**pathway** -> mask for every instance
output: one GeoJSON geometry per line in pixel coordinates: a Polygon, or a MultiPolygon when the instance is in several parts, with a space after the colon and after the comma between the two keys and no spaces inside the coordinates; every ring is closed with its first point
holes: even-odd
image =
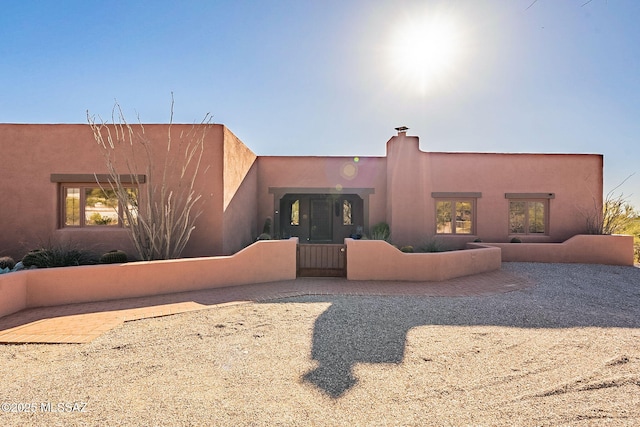
{"type": "Polygon", "coordinates": [[[426,296],[435,297],[460,297],[488,295],[522,289],[533,285],[527,279],[501,270],[438,282],[351,281],[341,278],[299,278],[295,280],[220,288],[163,295],[116,300],[26,309],[0,319],[0,343],[8,344],[31,343],[86,343],[127,321],[163,316],[227,305],[251,302],[261,302],[297,296],[320,295],[426,296]]]}

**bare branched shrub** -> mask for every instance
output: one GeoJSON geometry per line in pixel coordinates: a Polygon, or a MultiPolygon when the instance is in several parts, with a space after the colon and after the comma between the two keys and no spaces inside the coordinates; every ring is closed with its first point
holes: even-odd
{"type": "Polygon", "coordinates": [[[614,194],[632,175],[631,175],[607,194],[602,203],[602,209],[599,208],[599,203],[594,199],[594,208],[592,212],[585,213],[587,232],[590,234],[603,234],[607,235],[624,233],[629,229],[638,215],[635,209],[628,201],[628,197],[623,194],[614,194]]]}
{"type": "Polygon", "coordinates": [[[112,123],[108,124],[100,118],[97,122],[87,111],[87,119],[98,145],[103,152],[108,172],[110,189],[115,192],[122,209],[118,211],[121,221],[127,229],[140,258],[144,260],[172,259],[180,257],[195,228],[196,220],[202,212],[200,205],[201,194],[197,193],[195,187],[196,178],[202,173],[201,168],[205,136],[211,125],[211,117],[208,113],[199,125],[193,125],[189,131],[181,132],[177,141],[173,140],[172,130],[174,101],[172,95],[170,119],[166,142],[149,140],[140,119],[135,127],[127,122],[119,104],[115,103],[112,113],[112,123]],[[133,191],[131,183],[139,192],[133,191]]]}

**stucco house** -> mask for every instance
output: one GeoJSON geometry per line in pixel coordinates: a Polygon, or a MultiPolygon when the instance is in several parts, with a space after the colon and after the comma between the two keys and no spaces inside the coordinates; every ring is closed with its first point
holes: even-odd
{"type": "MultiPolygon", "coordinates": [[[[419,246],[433,239],[450,248],[461,248],[478,238],[486,242],[507,242],[517,236],[524,242],[560,242],[587,231],[585,216],[600,209],[603,192],[603,156],[598,154],[537,154],[421,152],[417,136],[407,136],[407,128],[398,128],[398,133],[386,142],[386,156],[372,157],[258,156],[223,125],[212,125],[205,138],[201,173],[196,182],[203,212],[196,222],[196,229],[183,255],[188,257],[232,254],[257,239],[266,218],[273,219],[272,235],[280,238],[297,236],[301,242],[342,242],[345,237],[369,233],[374,223],[389,223],[394,244],[419,246]]],[[[0,256],[8,255],[18,259],[31,249],[53,242],[66,242],[99,252],[117,248],[134,253],[124,228],[114,213],[116,206],[96,196],[100,189],[95,179],[106,179],[105,160],[88,125],[74,124],[0,124],[0,150],[4,154],[0,174],[4,189],[0,210],[0,256]]],[[[193,125],[145,124],[146,136],[165,145],[168,131],[176,135],[193,125]]]]}

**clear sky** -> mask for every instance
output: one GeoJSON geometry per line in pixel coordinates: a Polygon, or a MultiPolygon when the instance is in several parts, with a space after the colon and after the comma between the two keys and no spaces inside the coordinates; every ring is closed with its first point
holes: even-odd
{"type": "Polygon", "coordinates": [[[208,111],[217,123],[225,124],[258,155],[385,155],[385,142],[396,133],[394,127],[407,125],[410,135],[419,135],[423,151],[598,153],[605,154],[605,190],[609,190],[635,172],[621,189],[640,208],[640,0],[325,0],[93,1],[0,0],[0,123],[86,123],[86,111],[108,118],[116,98],[130,121],[157,123],[168,122],[171,91],[175,99],[175,122],[199,122],[208,111]]]}

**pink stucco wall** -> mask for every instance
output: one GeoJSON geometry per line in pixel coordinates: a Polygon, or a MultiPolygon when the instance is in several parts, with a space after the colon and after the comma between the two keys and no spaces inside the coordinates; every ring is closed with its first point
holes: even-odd
{"type": "Polygon", "coordinates": [[[260,241],[231,256],[227,256],[105,265],[28,270],[0,275],[0,317],[30,307],[37,307],[155,295],[221,287],[296,279],[296,239],[277,241],[260,241]]]}
{"type": "MultiPolygon", "coordinates": [[[[3,231],[0,243],[0,255],[8,255],[18,259],[31,249],[62,242],[100,253],[117,248],[136,256],[125,230],[115,227],[83,228],[60,228],[59,223],[59,184],[51,181],[51,174],[104,174],[108,172],[103,155],[88,125],[70,124],[40,125],[0,124],[0,147],[3,152],[12,152],[11,161],[3,164],[0,175],[6,188],[15,189],[14,195],[6,198],[0,206],[0,217],[3,223],[3,231]]],[[[196,183],[196,192],[202,195],[200,207],[203,211],[196,223],[196,229],[184,253],[185,256],[199,256],[223,253],[223,208],[225,193],[223,189],[223,141],[233,139],[232,134],[221,125],[213,125],[207,130],[201,167],[202,173],[196,183]]],[[[154,150],[165,151],[169,125],[144,125],[146,137],[153,142],[154,150]]],[[[173,150],[169,158],[181,157],[180,134],[192,130],[192,125],[176,125],[172,127],[173,150]]],[[[163,165],[162,156],[155,160],[155,182],[160,183],[159,173],[163,165]]],[[[120,173],[129,173],[122,156],[116,156],[120,173]]],[[[135,151],[141,165],[133,172],[145,174],[141,151],[135,151]]],[[[237,187],[238,183],[232,183],[228,188],[237,187]]],[[[130,151],[119,151],[130,155],[130,151]]]]}
{"type": "Polygon", "coordinates": [[[0,274],[0,317],[22,310],[27,307],[27,285],[28,271],[21,271],[19,272],[0,274]]]}
{"type": "MultiPolygon", "coordinates": [[[[549,202],[548,232],[543,235],[518,236],[525,242],[551,243],[564,241],[574,235],[585,233],[586,217],[601,205],[603,156],[591,154],[537,154],[439,153],[420,150],[419,138],[401,132],[387,141],[387,157],[365,157],[257,156],[224,125],[211,125],[207,134],[201,169],[203,173],[196,183],[196,191],[202,195],[202,213],[196,223],[196,229],[183,255],[189,257],[231,254],[247,245],[260,234],[265,218],[272,217],[275,229],[279,223],[279,197],[288,192],[317,194],[366,193],[364,227],[384,221],[390,224],[393,244],[419,246],[434,238],[436,226],[434,193],[478,193],[475,215],[475,232],[471,235],[436,235],[435,239],[448,248],[461,248],[477,238],[493,242],[508,242],[512,237],[508,231],[508,202],[505,193],[554,193],[549,202]]],[[[100,252],[118,248],[135,255],[125,230],[111,227],[77,229],[60,227],[59,183],[51,182],[51,174],[82,174],[107,173],[104,159],[87,125],[34,125],[0,124],[0,150],[11,153],[11,161],[3,164],[0,177],[6,188],[17,189],[0,203],[0,219],[4,225],[0,240],[0,255],[10,255],[19,260],[28,250],[61,242],[100,252]]],[[[168,125],[145,125],[146,136],[165,148],[168,125]]],[[[191,129],[192,125],[172,125],[172,136],[176,142],[180,134],[191,129]]]]}
{"type": "Polygon", "coordinates": [[[257,227],[257,174],[256,155],[238,139],[235,135],[225,128],[224,133],[223,164],[222,174],[223,178],[223,217],[222,228],[223,232],[221,253],[226,255],[231,254],[255,240],[257,227]]]}
{"type": "Polygon", "coordinates": [[[564,242],[560,243],[469,243],[467,247],[499,247],[502,251],[502,260],[506,262],[531,262],[554,263],[578,263],[634,266],[633,245],[633,236],[625,235],[577,235],[564,242]]]}
{"type": "Polygon", "coordinates": [[[379,240],[361,240],[345,239],[347,247],[347,279],[352,280],[384,280],[407,281],[442,281],[454,278],[496,270],[500,269],[501,263],[500,248],[485,248],[435,253],[404,253],[386,242],[379,240]]]}
{"type": "Polygon", "coordinates": [[[435,201],[431,193],[480,193],[476,207],[476,229],[474,235],[439,235],[435,236],[444,246],[451,248],[463,248],[465,243],[479,238],[485,241],[508,242],[511,238],[508,228],[509,218],[509,201],[505,197],[505,193],[554,193],[555,197],[549,201],[548,232],[544,235],[517,235],[525,242],[561,242],[574,235],[586,232],[586,214],[591,214],[601,206],[603,156],[595,154],[510,154],[488,153],[445,153],[420,151],[418,138],[401,134],[387,141],[387,220],[390,225],[394,244],[418,246],[433,238],[436,231],[435,201]]]}
{"type": "Polygon", "coordinates": [[[274,222],[278,221],[279,200],[275,200],[274,189],[288,189],[294,193],[302,193],[314,191],[320,191],[332,194],[352,193],[354,189],[371,189],[372,193],[368,196],[369,200],[368,208],[369,216],[364,220],[370,225],[386,220],[386,199],[387,195],[386,180],[386,159],[378,157],[358,157],[260,156],[258,160],[258,223],[259,227],[267,216],[274,218],[274,222]]]}

